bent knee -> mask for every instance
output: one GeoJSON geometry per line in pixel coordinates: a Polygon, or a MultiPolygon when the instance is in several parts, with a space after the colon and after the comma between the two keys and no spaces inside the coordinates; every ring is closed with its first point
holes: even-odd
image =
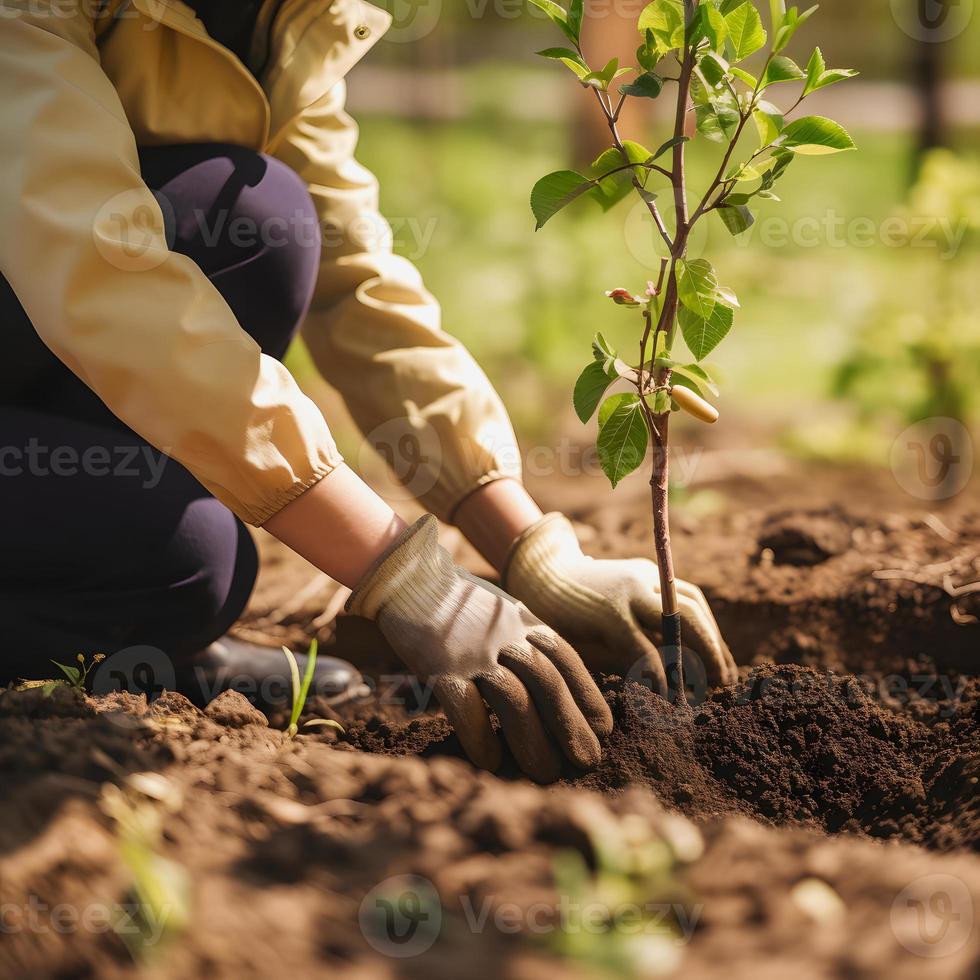
{"type": "Polygon", "coordinates": [[[258,558],[254,543],[246,527],[220,503],[212,498],[200,498],[189,506],[169,550],[173,563],[169,578],[170,607],[180,625],[181,640],[175,645],[189,654],[204,648],[225,634],[244,611],[256,580],[258,569],[258,558]]]}

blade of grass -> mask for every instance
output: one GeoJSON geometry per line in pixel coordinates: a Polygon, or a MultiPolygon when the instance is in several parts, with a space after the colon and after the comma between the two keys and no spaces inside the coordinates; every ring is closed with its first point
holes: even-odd
{"type": "MultiPolygon", "coordinates": [[[[286,657],[289,666],[291,678],[291,688],[293,704],[292,714],[298,716],[296,710],[296,705],[300,684],[298,665],[294,655],[284,644],[281,649],[286,657]]],[[[291,737],[295,732],[295,725],[291,722],[288,732],[291,737]]]]}
{"type": "Polygon", "coordinates": [[[295,729],[305,704],[314,674],[318,650],[318,640],[314,637],[311,642],[308,654],[308,660],[301,685],[297,694],[294,698],[293,707],[290,722],[290,730],[295,729]]]}
{"type": "Polygon", "coordinates": [[[330,727],[338,731],[343,735],[347,734],[344,728],[338,721],[330,719],[311,719],[304,723],[304,728],[323,727],[330,727]]]}

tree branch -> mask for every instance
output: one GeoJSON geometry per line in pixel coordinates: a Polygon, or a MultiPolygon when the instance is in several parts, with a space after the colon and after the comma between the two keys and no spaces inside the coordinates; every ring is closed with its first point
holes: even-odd
{"type": "MultiPolygon", "coordinates": [[[[644,201],[668,249],[673,249],[673,241],[656,204],[645,192],[644,187],[634,173],[633,178],[633,184],[644,201]]],[[[606,104],[598,90],[594,90],[607,121],[616,148],[619,152],[627,166],[637,166],[630,161],[628,153],[619,135],[617,123],[615,116],[606,104]]]]}

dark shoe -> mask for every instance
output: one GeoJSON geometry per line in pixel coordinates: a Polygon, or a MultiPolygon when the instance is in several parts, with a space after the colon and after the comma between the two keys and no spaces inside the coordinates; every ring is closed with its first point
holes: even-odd
{"type": "MultiPolygon", "coordinates": [[[[260,646],[230,637],[224,637],[178,668],[177,689],[201,708],[227,689],[238,691],[260,708],[282,707],[292,703],[292,679],[288,662],[282,650],[260,646]]],[[[332,704],[339,704],[361,696],[366,691],[362,676],[352,664],[334,657],[318,656],[309,694],[324,697],[332,704]]],[[[300,676],[304,675],[308,660],[307,654],[295,653],[300,676]]]]}

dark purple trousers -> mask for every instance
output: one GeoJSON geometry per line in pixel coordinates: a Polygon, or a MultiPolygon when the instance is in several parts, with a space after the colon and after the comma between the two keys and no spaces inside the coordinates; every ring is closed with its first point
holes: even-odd
{"type": "MultiPolygon", "coordinates": [[[[222,636],[243,611],[257,574],[257,554],[246,527],[176,462],[162,455],[119,421],[93,393],[43,346],[8,282],[0,274],[0,321],[3,339],[0,378],[0,679],[51,677],[50,658],[69,664],[77,654],[112,653],[127,646],[144,645],[158,648],[177,663],[222,636]]],[[[197,144],[147,149],[141,153],[142,173],[168,218],[171,249],[192,258],[226,298],[242,327],[272,356],[282,358],[307,311],[319,268],[320,246],[314,205],[302,181],[281,162],[233,145],[197,144]],[[282,234],[282,219],[303,234],[282,234]],[[249,233],[275,226],[276,236],[249,233]]],[[[139,323],[133,323],[133,343],[139,343],[139,323]]]]}

